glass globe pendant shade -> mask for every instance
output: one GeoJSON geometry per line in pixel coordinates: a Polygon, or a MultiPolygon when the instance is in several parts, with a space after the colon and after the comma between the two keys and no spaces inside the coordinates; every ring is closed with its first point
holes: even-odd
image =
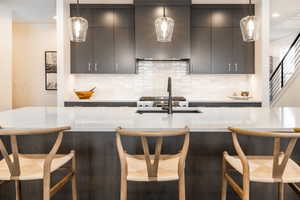
{"type": "Polygon", "coordinates": [[[175,23],[173,19],[169,17],[163,16],[164,17],[160,17],[155,20],[155,27],[157,39],[158,42],[171,42],[172,40],[173,32],[175,23]]]}
{"type": "Polygon", "coordinates": [[[73,42],[85,42],[86,40],[87,33],[88,27],[88,21],[85,19],[81,17],[71,17],[69,22],[70,28],[70,40],[73,42]]]}
{"type": "Polygon", "coordinates": [[[259,25],[255,16],[248,16],[241,19],[240,23],[241,33],[242,31],[243,40],[246,42],[253,42],[257,40],[258,40],[259,36],[259,25]]]}

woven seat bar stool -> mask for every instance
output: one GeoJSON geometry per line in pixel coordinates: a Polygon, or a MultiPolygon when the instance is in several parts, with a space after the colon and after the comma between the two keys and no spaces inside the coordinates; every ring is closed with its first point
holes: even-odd
{"type": "Polygon", "coordinates": [[[58,127],[60,128],[37,129],[26,129],[22,130],[8,129],[0,129],[0,150],[3,158],[0,162],[0,183],[4,183],[8,181],[15,181],[16,200],[22,200],[21,189],[21,181],[34,180],[43,180],[43,200],[48,200],[67,183],[71,180],[72,186],[72,199],[77,200],[76,177],[76,169],[75,152],[73,151],[65,155],[57,153],[62,142],[64,131],[69,130],[71,127],[58,127]],[[56,140],[51,150],[48,154],[22,154],[19,152],[17,138],[19,136],[40,135],[45,136],[43,135],[57,134],[56,140]],[[72,166],[68,170],[68,174],[52,187],[50,185],[51,173],[52,173],[61,168],[70,161],[72,166]],[[5,145],[1,138],[6,136],[10,137],[10,142],[12,153],[9,154],[5,145]]]}
{"type": "Polygon", "coordinates": [[[228,183],[242,200],[250,200],[250,182],[273,183],[278,185],[278,200],[284,200],[284,187],[286,183],[300,196],[300,190],[296,183],[300,183],[300,167],[291,157],[298,138],[300,137],[300,129],[295,129],[295,132],[287,132],[283,133],[277,132],[262,132],[238,129],[236,128],[228,128],[231,131],[233,143],[237,156],[231,156],[225,151],[223,155],[222,178],[222,190],[221,199],[226,200],[227,187],[228,183]],[[256,137],[274,138],[273,155],[267,156],[249,156],[245,154],[239,143],[238,135],[244,135],[256,137]],[[242,175],[242,187],[239,186],[228,173],[228,167],[232,168],[242,175]],[[285,150],[282,153],[281,140],[283,139],[288,139],[289,141],[285,150]]]}
{"type": "Polygon", "coordinates": [[[189,129],[187,128],[169,131],[159,131],[155,132],[139,131],[131,131],[120,128],[116,129],[116,143],[121,165],[121,183],[120,200],[127,200],[127,181],[146,182],[176,181],[178,181],[179,195],[179,200],[185,200],[185,162],[188,151],[189,145],[189,129]],[[138,155],[130,155],[124,150],[122,145],[121,136],[136,136],[140,137],[143,149],[144,154],[138,155]],[[184,136],[183,145],[179,153],[175,154],[161,154],[163,143],[163,138],[168,137],[180,136],[184,136]],[[154,138],[156,142],[155,145],[155,150],[154,154],[150,154],[148,139],[150,138],[154,138]]]}

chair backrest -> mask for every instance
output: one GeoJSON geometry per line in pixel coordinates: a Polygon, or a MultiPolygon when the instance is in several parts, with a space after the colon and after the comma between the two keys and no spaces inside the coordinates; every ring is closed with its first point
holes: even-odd
{"type": "Polygon", "coordinates": [[[10,137],[10,141],[12,153],[12,160],[1,138],[0,139],[0,150],[3,157],[9,169],[11,176],[12,179],[17,179],[18,176],[20,176],[20,171],[19,152],[17,138],[17,136],[35,135],[54,134],[58,134],[58,135],[54,144],[50,152],[47,156],[46,159],[45,163],[47,163],[46,161],[50,161],[49,165],[51,164],[51,160],[58,150],[61,144],[63,135],[63,132],[70,129],[70,127],[59,127],[59,128],[37,129],[1,129],[0,127],[0,137],[3,136],[8,136],[10,137]]]}
{"type": "Polygon", "coordinates": [[[189,130],[186,126],[186,128],[182,129],[166,131],[152,131],[154,132],[146,131],[133,131],[127,130],[120,128],[117,129],[116,142],[119,155],[120,159],[121,165],[122,170],[127,170],[127,166],[126,157],[128,154],[124,152],[123,146],[121,140],[121,136],[136,136],[141,138],[142,148],[143,146],[144,157],[147,167],[147,172],[149,178],[157,177],[159,163],[161,155],[163,140],[164,137],[180,136],[184,136],[184,139],[182,147],[178,154],[175,155],[179,157],[179,170],[184,169],[185,165],[185,162],[188,150],[189,144],[189,130]],[[155,151],[153,155],[151,155],[149,148],[148,138],[156,138],[155,147],[155,151]],[[150,161],[152,157],[153,163],[150,161]]]}
{"type": "MultiPolygon", "coordinates": [[[[274,138],[273,155],[273,169],[272,174],[274,179],[281,179],[288,163],[288,161],[292,154],[298,138],[300,138],[300,133],[292,132],[263,132],[246,130],[235,128],[229,128],[232,134],[232,136],[234,147],[238,155],[242,162],[243,166],[243,170],[246,170],[248,175],[249,173],[249,166],[247,158],[239,143],[237,135],[239,134],[242,135],[252,136],[257,137],[261,137],[274,138]],[[284,152],[281,152],[282,147],[281,146],[281,139],[284,139],[282,138],[289,139],[288,145],[287,146],[284,152]]],[[[300,131],[300,129],[295,129],[295,131],[300,131]]]]}

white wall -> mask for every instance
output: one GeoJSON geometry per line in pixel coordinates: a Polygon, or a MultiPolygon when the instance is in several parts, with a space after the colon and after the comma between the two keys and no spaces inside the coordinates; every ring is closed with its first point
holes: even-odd
{"type": "Polygon", "coordinates": [[[260,36],[259,40],[255,44],[255,70],[256,74],[252,79],[252,83],[254,95],[260,96],[264,107],[269,107],[269,53],[270,33],[269,35],[270,29],[270,14],[269,16],[270,10],[270,0],[256,0],[255,3],[256,3],[255,12],[260,24],[260,36]]]}
{"type": "Polygon", "coordinates": [[[0,31],[1,29],[0,38],[0,92],[0,111],[10,109],[12,106],[12,19],[11,12],[9,9],[0,6],[0,31]]]}
{"type": "Polygon", "coordinates": [[[57,91],[45,91],[45,57],[44,55],[45,51],[56,51],[56,24],[13,24],[13,95],[13,108],[28,106],[55,106],[57,101],[57,91]]]}

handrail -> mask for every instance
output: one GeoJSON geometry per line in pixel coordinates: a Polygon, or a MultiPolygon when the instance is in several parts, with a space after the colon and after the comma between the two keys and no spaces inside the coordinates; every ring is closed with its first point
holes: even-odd
{"type": "Polygon", "coordinates": [[[272,74],[270,78],[270,82],[272,80],[275,75],[281,67],[284,61],[288,55],[299,39],[300,37],[300,32],[298,35],[291,45],[283,58],[275,70],[272,74]]]}

